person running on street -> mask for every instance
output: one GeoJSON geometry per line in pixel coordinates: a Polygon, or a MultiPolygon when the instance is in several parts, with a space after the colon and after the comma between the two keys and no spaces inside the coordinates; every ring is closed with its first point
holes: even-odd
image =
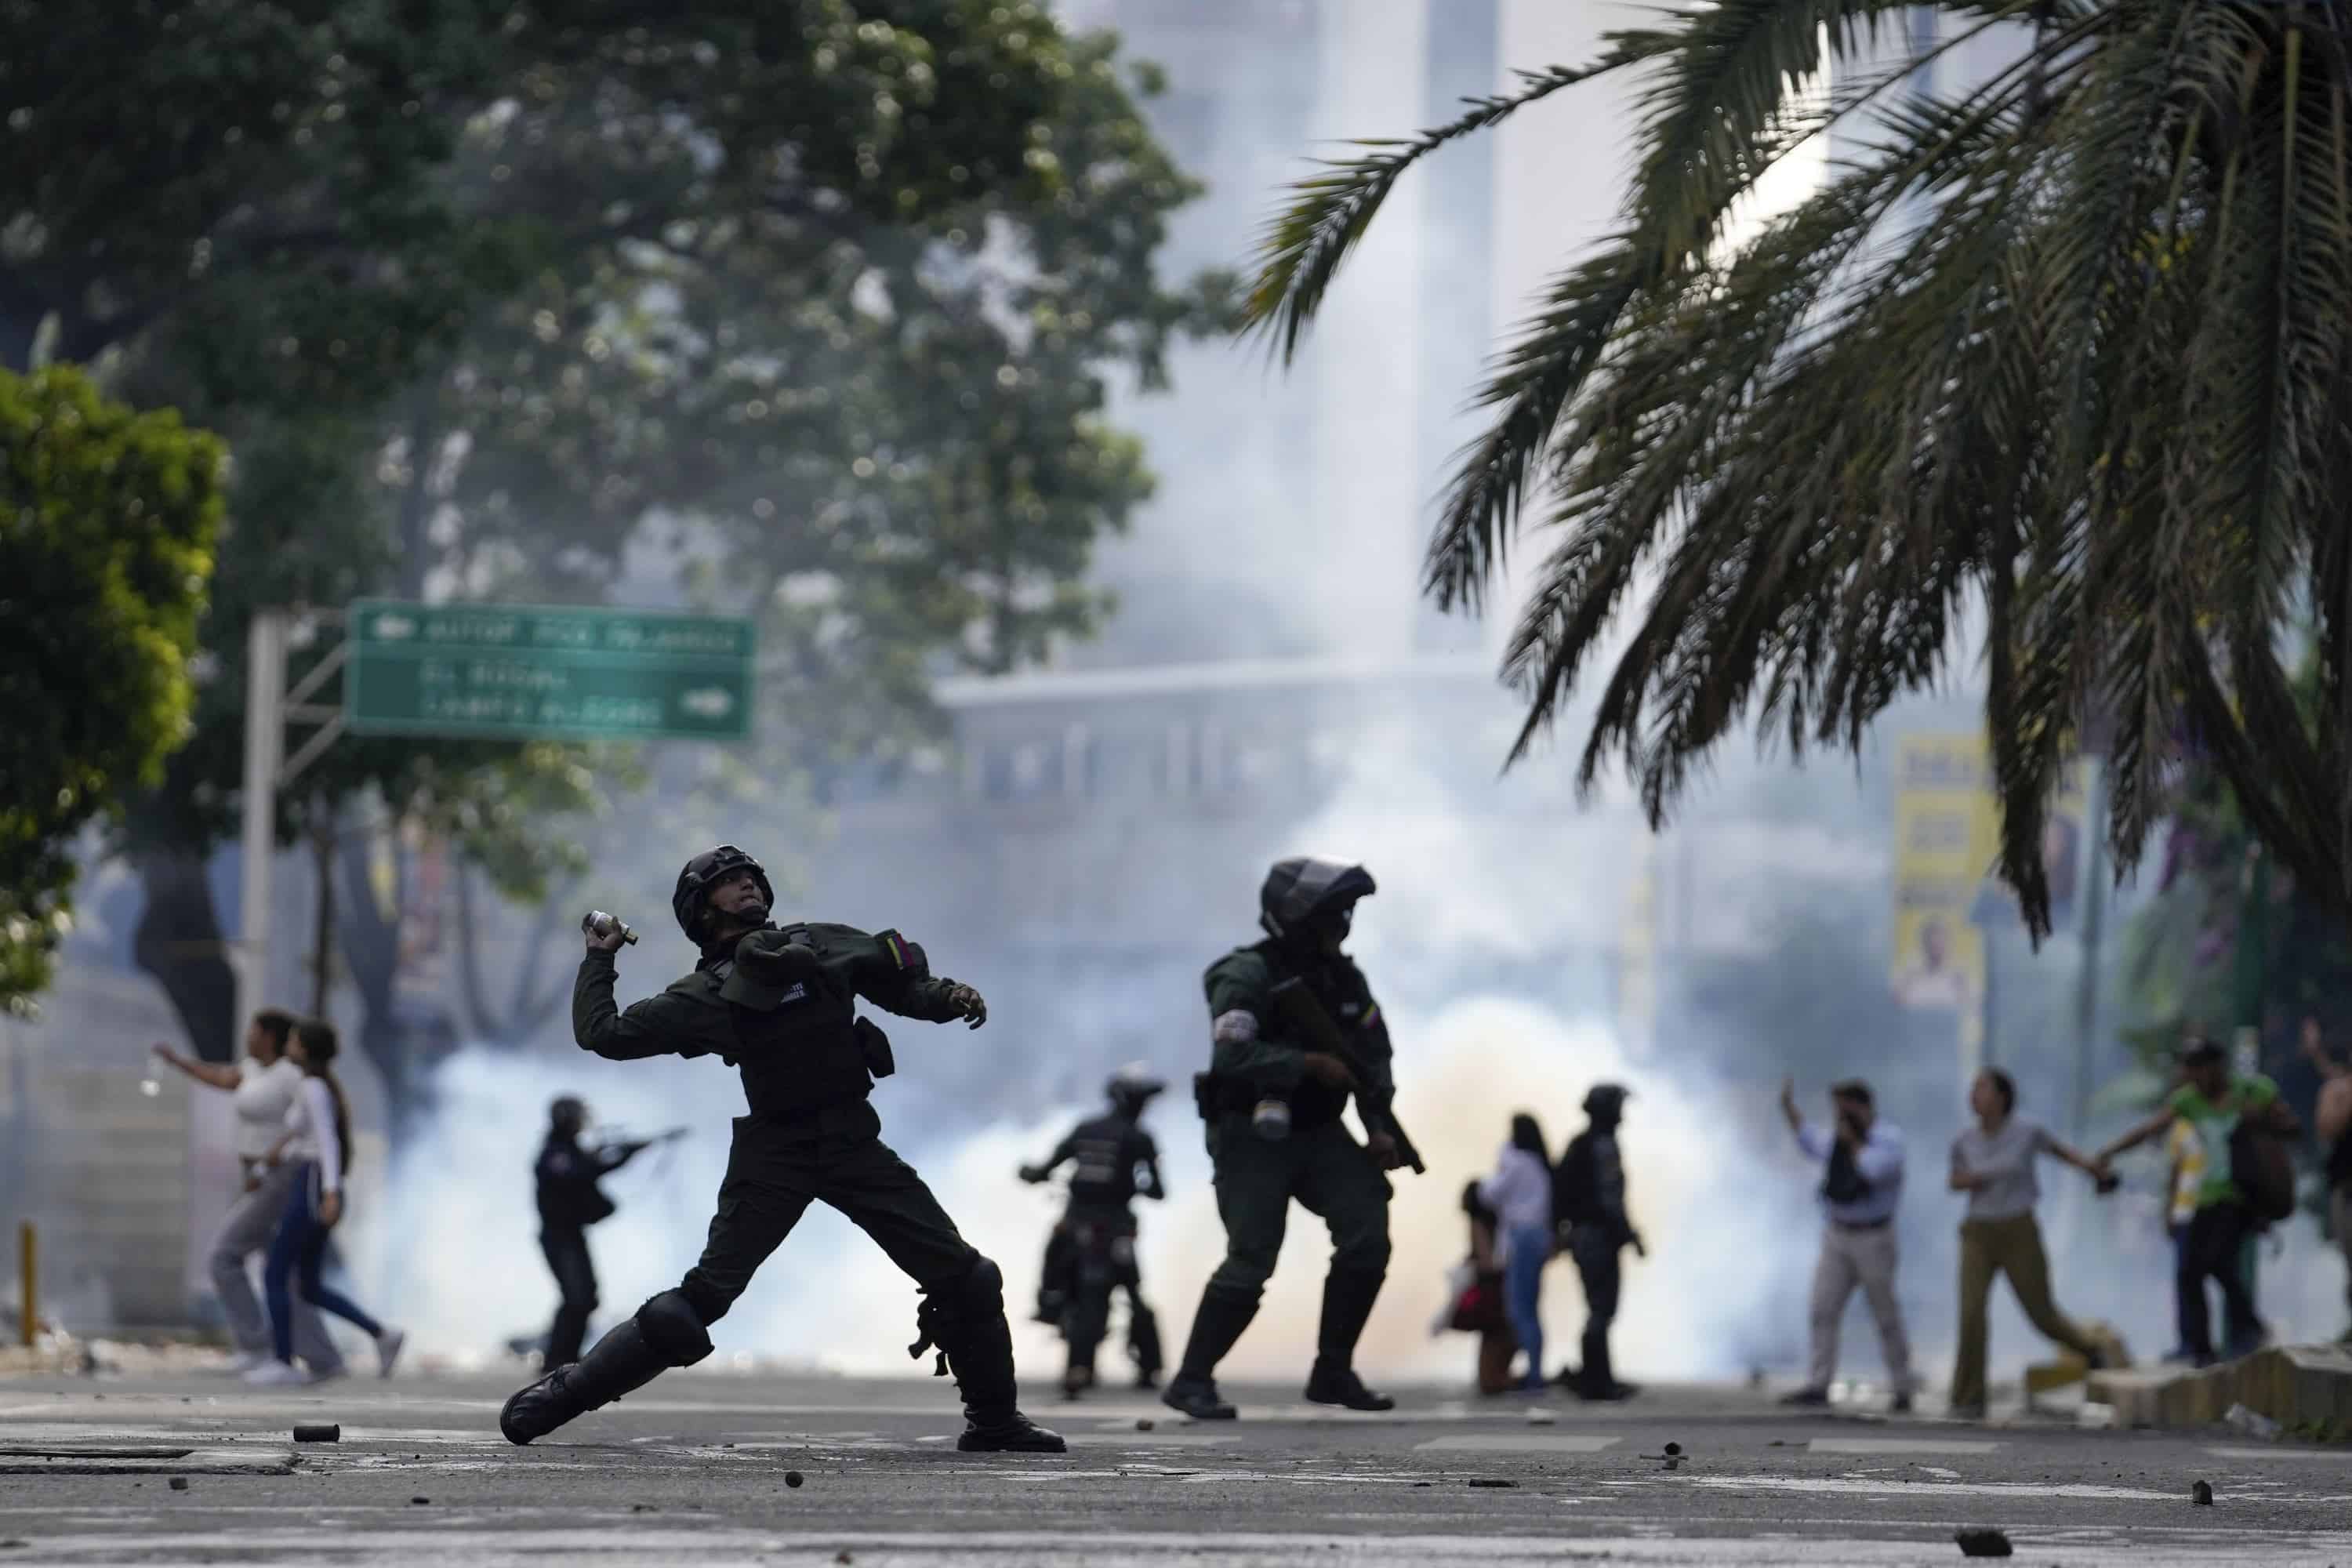
{"type": "Polygon", "coordinates": [[[1959,1342],[1949,1401],[1954,1417],[1981,1420],[1987,1409],[1988,1304],[1994,1279],[2005,1273],[2027,1319],[2047,1338],[2078,1353],[2094,1369],[2105,1365],[2105,1351],[2095,1339],[2061,1312],[2053,1300],[2047,1258],[2034,1210],[2040,1195],[2035,1163],[2046,1153],[2081,1170],[2109,1192],[2113,1181],[2089,1158],[2057,1138],[2042,1122],[2017,1112],[2015,1081],[2000,1068],[1985,1068],[1971,1084],[1969,1104],[1978,1122],[1957,1136],[1951,1148],[1949,1190],[1968,1194],[1967,1215],[1960,1227],[1959,1342]]]}

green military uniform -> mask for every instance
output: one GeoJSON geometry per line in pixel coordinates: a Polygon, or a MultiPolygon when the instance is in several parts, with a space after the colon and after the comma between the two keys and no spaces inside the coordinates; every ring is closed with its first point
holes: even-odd
{"type": "Polygon", "coordinates": [[[708,1326],[723,1316],[814,1201],[826,1202],[859,1226],[921,1288],[915,1355],[936,1345],[941,1373],[954,1372],[969,1422],[957,1445],[965,1451],[1063,1452],[1063,1440],[1020,1415],[1001,1270],[967,1243],[921,1178],[882,1142],[868,1096],[876,1079],[894,1070],[887,1037],[856,1011],[860,997],[898,1016],[983,1024],[987,1009],[976,990],[929,973],[922,950],[889,930],[874,935],[842,924],[767,925],[772,891],[759,863],[733,846],[719,846],[687,863],[672,901],[680,927],[703,952],[694,971],[656,995],[620,1010],[614,1000],[615,941],[593,925],[572,994],[575,1037],[581,1047],[610,1059],[717,1056],[740,1070],[749,1106],[735,1121],[729,1165],[702,1255],[677,1289],[656,1295],[572,1365],[555,1367],[506,1402],[499,1423],[509,1441],[525,1444],[647,1383],[667,1367],[690,1365],[711,1353],[708,1326]],[[710,901],[717,891],[730,898],[715,921],[710,901]]]}
{"type": "Polygon", "coordinates": [[[1207,1125],[1207,1146],[1214,1165],[1219,1213],[1228,1233],[1228,1250],[1208,1289],[1256,1304],[1279,1254],[1292,1199],[1326,1222],[1334,1242],[1333,1271],[1383,1276],[1389,1256],[1390,1182],[1341,1120],[1349,1095],[1307,1078],[1303,1065],[1307,1047],[1266,1034],[1275,1015],[1267,994],[1279,980],[1300,977],[1350,1040],[1359,1060],[1374,1079],[1364,1086],[1368,1101],[1383,1104],[1393,1093],[1391,1047],[1370,988],[1357,965],[1340,955],[1304,969],[1274,941],[1237,949],[1209,968],[1204,982],[1213,1034],[1212,1079],[1230,1088],[1207,1125]],[[1266,1098],[1286,1100],[1292,1120],[1289,1137],[1271,1142],[1253,1131],[1255,1105],[1266,1098]]]}
{"type": "Polygon", "coordinates": [[[1307,1398],[1364,1409],[1386,1409],[1392,1403],[1364,1389],[1351,1369],[1352,1352],[1381,1289],[1390,1256],[1389,1205],[1392,1190],[1378,1159],[1341,1121],[1351,1090],[1328,1086],[1309,1074],[1307,1058],[1318,1047],[1287,1033],[1274,993],[1287,981],[1299,981],[1337,1031],[1358,1072],[1357,1101],[1369,1132],[1394,1135],[1385,1110],[1393,1093],[1391,1046],[1380,1010],[1360,969],[1337,948],[1354,899],[1372,889],[1362,869],[1314,861],[1285,861],[1269,879],[1264,921],[1274,936],[1218,959],[1203,977],[1213,1039],[1212,1068],[1197,1084],[1228,1251],[1205,1288],[1183,1362],[1166,1402],[1200,1417],[1226,1417],[1234,1412],[1214,1394],[1213,1370],[1253,1319],[1278,1257],[1293,1200],[1324,1221],[1334,1242],[1307,1398]],[[1270,1100],[1287,1107],[1287,1136],[1267,1137],[1253,1124],[1255,1110],[1270,1100]]]}

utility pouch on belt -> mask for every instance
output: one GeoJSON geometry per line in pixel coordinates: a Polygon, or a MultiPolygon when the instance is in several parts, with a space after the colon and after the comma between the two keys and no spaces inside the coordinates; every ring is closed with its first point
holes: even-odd
{"type": "Polygon", "coordinates": [[[1224,1115],[1249,1112],[1261,1096],[1248,1081],[1211,1071],[1195,1074],[1193,1083],[1196,1110],[1205,1121],[1214,1121],[1224,1115]]]}
{"type": "Polygon", "coordinates": [[[854,1023],[852,1032],[866,1070],[877,1080],[895,1074],[895,1058],[887,1034],[868,1018],[860,1016],[854,1023]]]}

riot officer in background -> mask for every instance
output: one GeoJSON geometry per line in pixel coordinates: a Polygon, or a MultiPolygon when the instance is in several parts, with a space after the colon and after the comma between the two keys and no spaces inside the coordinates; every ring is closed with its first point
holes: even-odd
{"type": "Polygon", "coordinates": [[[1390,1410],[1395,1402],[1367,1388],[1351,1366],[1353,1352],[1382,1285],[1390,1253],[1387,1171],[1417,1161],[1389,1108],[1393,1093],[1389,1036],[1362,974],[1341,951],[1358,900],[1376,890],[1372,878],[1360,867],[1309,858],[1277,862],[1262,886],[1260,922],[1267,938],[1221,958],[1204,975],[1213,1043],[1212,1070],[1195,1079],[1229,1251],[1206,1285],[1181,1363],[1162,1399],[1196,1419],[1231,1419],[1237,1412],[1217,1394],[1213,1371],[1252,1321],[1281,1247],[1292,1199],[1326,1221],[1335,1245],[1322,1302],[1316,1360],[1304,1394],[1308,1401],[1369,1411],[1390,1410]],[[1340,1120],[1352,1093],[1370,1141],[1360,1145],[1340,1120]]]}
{"type": "Polygon", "coordinates": [[[627,1142],[583,1149],[579,1139],[588,1121],[587,1110],[579,1099],[566,1095],[551,1102],[550,1130],[535,1165],[536,1200],[541,1222],[541,1248],[560,1290],[561,1301],[549,1331],[542,1364],[547,1370],[578,1361],[589,1320],[598,1304],[597,1282],[586,1238],[587,1227],[610,1216],[617,1211],[598,1184],[651,1144],[646,1142],[627,1142]]]}
{"type": "Polygon", "coordinates": [[[884,1144],[869,1098],[874,1080],[895,1070],[887,1036],[855,1010],[858,997],[905,1017],[984,1025],[986,1005],[973,987],[930,974],[923,950],[892,930],[872,934],[841,924],[772,924],[772,890],[762,868],[740,848],[722,845],[690,859],[677,879],[673,913],[701,957],[691,973],[624,1012],[614,1006],[614,954],[629,933],[591,926],[573,994],[573,1024],[578,1045],[609,1059],[716,1055],[740,1071],[751,1114],[737,1120],[727,1173],[701,1258],[677,1288],[656,1295],[572,1365],[556,1367],[507,1401],[499,1424],[509,1441],[524,1444],[712,1352],[708,1326],[723,1316],[814,1200],[830,1205],[867,1233],[922,1289],[913,1355],[937,1347],[940,1373],[954,1372],[968,1421],[957,1445],[962,1451],[1065,1452],[1064,1440],[1020,1413],[999,1268],[968,1244],[919,1175],[884,1144]]]}
{"type": "Polygon", "coordinates": [[[1156,1388],[1162,1356],[1155,1315],[1142,1299],[1135,1246],[1138,1226],[1131,1208],[1134,1198],[1164,1199],[1154,1140],[1139,1123],[1150,1101],[1166,1088],[1139,1062],[1123,1068],[1105,1085],[1111,1109],[1079,1124],[1042,1164],[1022,1166],[1019,1173],[1025,1183],[1044,1183],[1066,1162],[1073,1162],[1068,1207],[1049,1240],[1040,1288],[1038,1320],[1057,1325],[1069,1348],[1063,1391],[1073,1399],[1096,1383],[1095,1356],[1108,1331],[1111,1296],[1123,1288],[1129,1308],[1129,1348],[1137,1369],[1137,1387],[1156,1388]]]}
{"type": "Polygon", "coordinates": [[[1589,1311],[1581,1343],[1581,1366],[1573,1376],[1562,1377],[1580,1398],[1591,1401],[1622,1401],[1634,1396],[1637,1387],[1616,1380],[1608,1338],[1618,1309],[1622,1284],[1620,1251],[1630,1245],[1639,1256],[1646,1256],[1644,1243],[1627,1216],[1625,1180],[1618,1135],[1629,1090],[1619,1085],[1605,1082],[1592,1087],[1582,1103],[1590,1124],[1569,1142],[1554,1173],[1554,1222],[1577,1268],[1589,1311]]]}

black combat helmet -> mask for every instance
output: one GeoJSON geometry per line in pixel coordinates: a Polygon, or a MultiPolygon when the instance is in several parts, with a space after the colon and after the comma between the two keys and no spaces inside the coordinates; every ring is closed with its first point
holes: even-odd
{"type": "Polygon", "coordinates": [[[727,876],[739,871],[749,871],[758,883],[765,904],[772,910],[774,900],[772,889],[762,866],[745,852],[733,845],[720,845],[694,857],[681,869],[673,896],[673,912],[688,938],[699,945],[703,940],[699,929],[709,889],[727,876]]]}
{"type": "Polygon", "coordinates": [[[1261,889],[1261,925],[1276,939],[1286,938],[1323,916],[1348,910],[1360,899],[1376,892],[1375,880],[1362,867],[1304,857],[1283,859],[1273,867],[1261,889]]]}
{"type": "Polygon", "coordinates": [[[1150,1074],[1145,1064],[1134,1061],[1119,1068],[1106,1083],[1106,1093],[1115,1107],[1131,1117],[1137,1117],[1152,1098],[1166,1089],[1164,1081],[1150,1074]]]}

